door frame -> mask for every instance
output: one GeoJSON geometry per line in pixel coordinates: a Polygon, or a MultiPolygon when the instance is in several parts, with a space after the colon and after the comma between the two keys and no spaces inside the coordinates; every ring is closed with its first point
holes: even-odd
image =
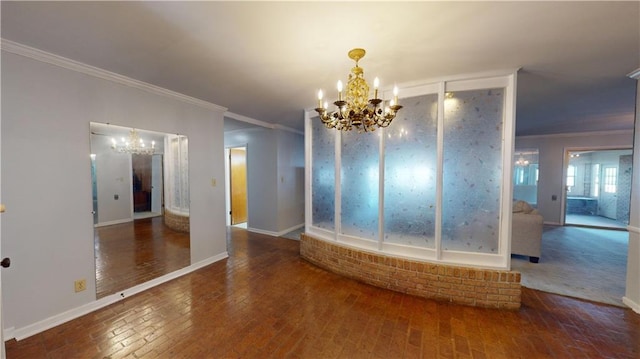
{"type": "Polygon", "coordinates": [[[243,148],[245,149],[247,176],[247,225],[249,221],[249,214],[248,207],[249,209],[248,182],[248,158],[249,146],[245,142],[245,144],[225,146],[224,152],[225,162],[225,222],[226,226],[231,226],[231,175],[230,150],[234,148],[243,148]]]}
{"type": "MultiPolygon", "coordinates": [[[[4,335],[4,323],[2,317],[3,308],[2,303],[2,291],[1,274],[0,277],[0,359],[5,359],[6,357],[4,335]]],[[[1,195],[2,191],[1,190],[1,183],[0,186],[0,258],[4,258],[1,252],[1,222],[2,222],[1,218],[2,214],[5,210],[3,203],[2,205],[1,195]]],[[[1,132],[1,118],[0,121],[0,144],[2,139],[1,132]]],[[[0,154],[0,160],[1,158],[1,152],[0,154]]],[[[1,145],[0,148],[1,150],[1,145]]],[[[1,163],[0,166],[1,168],[1,163]]]]}
{"type": "Polygon", "coordinates": [[[591,151],[625,150],[631,150],[633,155],[633,146],[629,147],[627,146],[615,145],[610,146],[583,147],[564,147],[563,159],[562,178],[562,185],[561,206],[560,211],[561,209],[560,225],[565,227],[566,223],[566,212],[567,190],[567,177],[568,169],[570,158],[570,152],[591,151]]]}

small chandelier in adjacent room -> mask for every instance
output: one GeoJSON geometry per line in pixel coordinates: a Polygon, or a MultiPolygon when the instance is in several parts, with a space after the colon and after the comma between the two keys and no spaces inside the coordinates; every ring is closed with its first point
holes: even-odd
{"type": "Polygon", "coordinates": [[[368,99],[369,93],[369,86],[364,78],[363,69],[358,66],[358,62],[366,53],[364,49],[357,48],[349,51],[348,56],[357,63],[352,69],[347,82],[345,101],[343,99],[343,89],[342,82],[338,80],[338,100],[334,102],[336,110],[332,112],[328,111],[326,102],[322,104],[323,94],[322,89],[318,93],[318,108],[314,109],[318,112],[323,124],[328,128],[333,128],[343,131],[349,131],[355,128],[360,132],[368,132],[373,131],[378,127],[383,128],[389,126],[402,106],[398,105],[398,89],[394,86],[394,96],[385,108],[383,99],[378,98],[379,78],[374,79],[374,95],[372,99],[368,99]]]}
{"type": "Polygon", "coordinates": [[[122,137],[119,143],[115,138],[111,138],[112,144],[111,148],[117,152],[122,153],[126,153],[146,155],[153,155],[155,151],[155,141],[151,141],[151,146],[147,146],[144,141],[139,137],[138,132],[134,129],[132,129],[129,134],[129,137],[127,138],[122,137]]]}
{"type": "Polygon", "coordinates": [[[527,166],[529,163],[529,161],[527,160],[521,155],[517,161],[515,163],[516,166],[527,166]]]}

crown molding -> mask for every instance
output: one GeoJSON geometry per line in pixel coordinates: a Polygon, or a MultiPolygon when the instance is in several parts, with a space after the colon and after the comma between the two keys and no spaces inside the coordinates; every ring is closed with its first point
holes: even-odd
{"type": "Polygon", "coordinates": [[[634,71],[630,72],[627,76],[633,79],[640,80],[640,68],[639,68],[634,71]]]}
{"type": "Polygon", "coordinates": [[[192,97],[151,84],[137,80],[73,60],[9,40],[2,38],[0,40],[0,48],[4,51],[38,61],[50,64],[91,76],[123,85],[142,90],[155,94],[171,98],[211,110],[223,112],[227,110],[226,108],[209,102],[192,97]]]}
{"type": "Polygon", "coordinates": [[[566,133],[546,134],[536,135],[532,135],[516,136],[516,139],[546,138],[574,137],[596,136],[619,135],[633,135],[634,131],[632,128],[627,130],[619,130],[597,131],[580,132],[566,133]]]}
{"type": "MultiPolygon", "coordinates": [[[[285,126],[277,124],[274,124],[267,122],[255,119],[228,111],[224,113],[224,117],[228,117],[228,118],[243,122],[262,127],[272,129],[281,130],[302,135],[304,135],[304,132],[285,126]]],[[[228,132],[234,132],[233,130],[228,132]]]]}

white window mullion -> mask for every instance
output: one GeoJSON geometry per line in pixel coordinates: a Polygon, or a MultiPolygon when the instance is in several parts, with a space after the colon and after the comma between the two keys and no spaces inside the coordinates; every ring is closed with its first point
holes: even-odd
{"type": "Polygon", "coordinates": [[[335,240],[337,241],[341,232],[341,131],[336,130],[335,133],[334,150],[335,148],[335,171],[335,182],[334,186],[335,190],[335,196],[334,200],[335,204],[334,223],[335,233],[335,240]]]}
{"type": "Polygon", "coordinates": [[[379,191],[378,195],[379,197],[378,201],[379,207],[378,215],[379,219],[378,228],[379,233],[378,246],[378,250],[382,250],[384,238],[384,179],[385,159],[384,155],[385,149],[385,128],[380,128],[379,139],[379,191]]]}
{"type": "Polygon", "coordinates": [[[305,232],[308,232],[312,224],[312,197],[313,193],[312,184],[312,144],[313,139],[311,117],[308,111],[305,111],[305,183],[305,232]]]}
{"type": "Polygon", "coordinates": [[[443,178],[444,134],[444,112],[445,90],[445,83],[441,82],[438,89],[437,122],[436,132],[437,134],[437,142],[436,146],[437,156],[436,181],[436,202],[435,225],[435,252],[437,260],[441,260],[442,254],[442,202],[443,178]]]}

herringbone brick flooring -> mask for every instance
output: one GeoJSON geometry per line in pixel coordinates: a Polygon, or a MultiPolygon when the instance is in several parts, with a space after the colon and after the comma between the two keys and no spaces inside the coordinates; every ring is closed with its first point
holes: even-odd
{"type": "Polygon", "coordinates": [[[229,237],[229,258],[120,302],[19,342],[12,340],[7,343],[7,358],[357,358],[638,358],[640,354],[640,316],[627,309],[597,304],[526,289],[523,293],[523,306],[518,312],[474,308],[422,299],[369,286],[329,273],[299,258],[299,242],[255,234],[233,228],[229,237]]]}
{"type": "Polygon", "coordinates": [[[96,293],[98,299],[146,282],[190,265],[190,238],[189,233],[182,233],[165,226],[163,222],[163,216],[150,218],[140,219],[131,222],[101,227],[96,228],[94,237],[96,268],[96,293]]]}

